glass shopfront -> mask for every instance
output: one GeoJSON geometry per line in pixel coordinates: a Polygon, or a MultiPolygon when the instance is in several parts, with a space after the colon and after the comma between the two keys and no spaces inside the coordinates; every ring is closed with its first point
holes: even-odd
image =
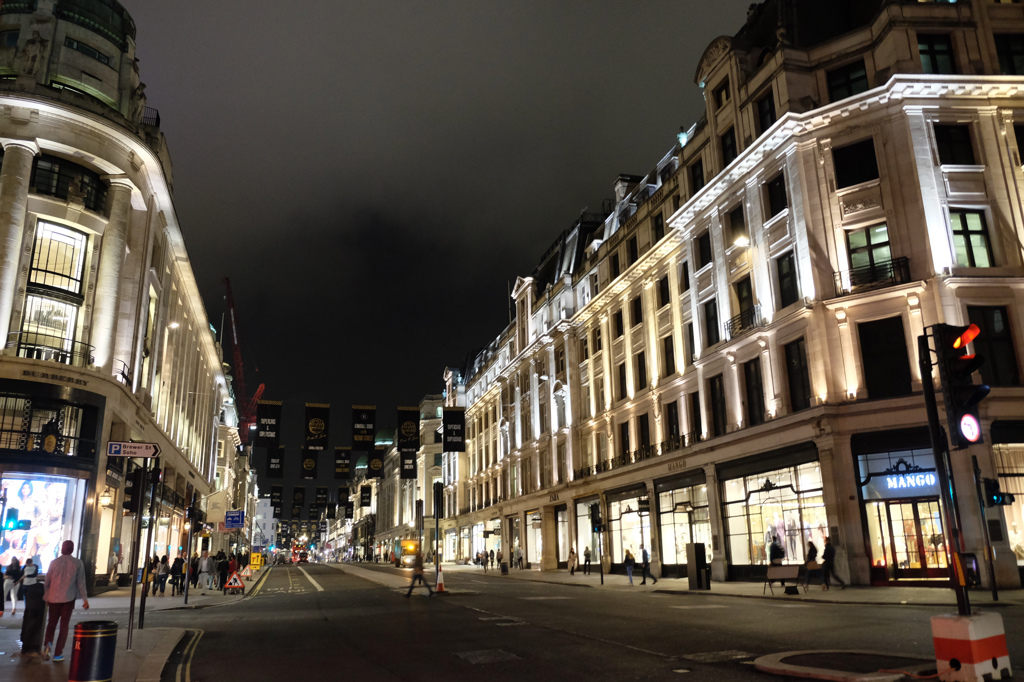
{"type": "Polygon", "coordinates": [[[582,568],[585,549],[590,549],[592,563],[596,563],[602,551],[599,534],[593,532],[590,516],[591,505],[599,504],[599,499],[596,497],[576,501],[576,549],[580,564],[582,568]]]}
{"type": "Polygon", "coordinates": [[[86,481],[69,477],[22,473],[5,473],[0,481],[0,496],[6,496],[7,503],[5,517],[8,524],[16,522],[21,526],[0,532],[0,564],[6,568],[15,557],[23,566],[28,558],[45,573],[51,562],[59,556],[61,543],[66,540],[74,540],[76,545],[76,556],[80,554],[81,518],[85,500],[86,481]]]}
{"type": "MultiPolygon", "coordinates": [[[[792,451],[781,457],[763,456],[760,460],[761,466],[775,466],[771,469],[736,477],[721,476],[723,518],[731,577],[740,578],[763,575],[763,569],[751,570],[769,564],[769,548],[774,538],[779,538],[784,550],[783,564],[804,564],[808,542],[814,542],[820,556],[828,530],[822,491],[822,480],[816,450],[812,448],[792,451]],[[798,461],[813,456],[815,461],[798,461]]],[[[742,467],[748,470],[757,464],[756,460],[742,467]]]]}
{"type": "Polygon", "coordinates": [[[623,565],[626,550],[630,550],[639,565],[641,558],[640,545],[650,548],[650,512],[640,512],[640,498],[647,498],[647,490],[645,486],[608,494],[608,517],[605,521],[610,540],[611,564],[623,565]]]}
{"type": "Polygon", "coordinates": [[[710,564],[712,553],[710,522],[704,471],[700,471],[682,478],[676,478],[656,483],[662,569],[662,574],[668,577],[685,577],[687,561],[686,544],[691,543],[704,543],[707,560],[710,564]]]}
{"type": "Polygon", "coordinates": [[[557,542],[556,544],[557,552],[557,560],[559,568],[568,568],[568,556],[570,547],[569,532],[569,517],[567,505],[561,505],[555,509],[557,542]]]}
{"type": "Polygon", "coordinates": [[[1014,495],[1015,504],[990,508],[988,512],[990,521],[1000,511],[1005,515],[1007,538],[1021,574],[1024,575],[1024,422],[1012,420],[995,421],[992,426],[992,447],[995,469],[1002,492],[1014,495]]]}
{"type": "Polygon", "coordinates": [[[524,562],[524,567],[540,569],[541,553],[543,548],[542,525],[542,513],[538,510],[533,510],[526,513],[526,544],[524,562]]]}

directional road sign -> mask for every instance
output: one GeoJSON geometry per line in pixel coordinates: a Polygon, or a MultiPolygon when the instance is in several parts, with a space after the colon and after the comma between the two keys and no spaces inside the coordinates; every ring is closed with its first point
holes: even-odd
{"type": "Polygon", "coordinates": [[[240,529],[244,527],[244,511],[238,510],[240,511],[225,511],[225,520],[224,524],[226,529],[240,529]]]}
{"type": "Polygon", "coordinates": [[[107,454],[111,457],[131,457],[150,458],[157,457],[160,453],[160,448],[156,443],[138,442],[108,442],[108,449],[107,454]]]}

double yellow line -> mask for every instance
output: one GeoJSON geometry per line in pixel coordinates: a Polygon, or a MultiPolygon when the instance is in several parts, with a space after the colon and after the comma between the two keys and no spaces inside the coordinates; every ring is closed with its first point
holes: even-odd
{"type": "Polygon", "coordinates": [[[183,651],[181,660],[178,665],[175,675],[175,682],[191,682],[191,670],[192,660],[197,646],[205,631],[196,629],[187,631],[192,637],[183,651]]]}

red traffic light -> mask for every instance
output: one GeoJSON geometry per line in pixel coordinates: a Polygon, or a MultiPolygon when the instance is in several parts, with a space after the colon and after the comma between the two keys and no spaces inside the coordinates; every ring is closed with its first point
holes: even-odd
{"type": "Polygon", "coordinates": [[[968,327],[960,328],[960,333],[953,342],[952,348],[959,349],[964,348],[976,338],[980,334],[980,330],[978,326],[974,324],[970,324],[968,327]]]}

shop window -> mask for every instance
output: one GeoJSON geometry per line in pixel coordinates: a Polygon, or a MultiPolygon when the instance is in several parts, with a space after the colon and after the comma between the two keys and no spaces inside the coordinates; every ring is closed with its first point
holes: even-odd
{"type": "Polygon", "coordinates": [[[723,160],[723,167],[728,166],[738,155],[735,132],[735,128],[731,128],[720,136],[720,142],[723,160]]]}
{"type": "Polygon", "coordinates": [[[994,265],[992,256],[991,245],[987,229],[984,213],[979,211],[956,209],[950,209],[950,219],[952,231],[954,249],[958,266],[965,267],[990,267],[994,265]]]}
{"type": "Polygon", "coordinates": [[[785,550],[784,564],[804,564],[808,541],[817,547],[819,560],[828,531],[828,525],[822,493],[820,466],[817,461],[727,480],[722,481],[723,514],[726,536],[726,547],[730,564],[738,566],[751,565],[765,566],[769,563],[768,548],[776,536],[780,539],[785,550]]]}
{"type": "Polygon", "coordinates": [[[658,518],[661,531],[661,558],[663,571],[672,566],[681,567],[687,565],[687,545],[693,543],[702,543],[705,547],[706,558],[709,566],[712,558],[712,543],[706,485],[701,482],[658,493],[658,518]]]}
{"type": "Polygon", "coordinates": [[[616,339],[621,338],[624,334],[625,328],[622,310],[620,309],[613,314],[613,321],[615,336],[616,339]]]}
{"type": "Polygon", "coordinates": [[[698,257],[698,269],[701,269],[713,262],[711,235],[709,229],[696,238],[696,249],[698,257]]]}
{"type": "Polygon", "coordinates": [[[918,44],[923,74],[956,74],[951,36],[947,34],[918,34],[918,44]]]}
{"type": "Polygon", "coordinates": [[[973,352],[985,358],[986,362],[980,368],[982,381],[989,386],[1020,386],[1020,376],[1007,308],[1000,306],[986,307],[970,305],[967,309],[969,321],[979,327],[980,334],[973,343],[973,352]]]}
{"type": "Polygon", "coordinates": [[[669,280],[667,274],[659,279],[658,284],[658,305],[659,309],[669,304],[670,300],[670,295],[669,280]]]}
{"type": "Polygon", "coordinates": [[[861,357],[868,398],[875,399],[897,397],[911,394],[911,371],[907,348],[903,321],[901,317],[893,317],[880,320],[859,323],[857,327],[861,350],[861,357]]]}
{"type": "Polygon", "coordinates": [[[757,118],[758,122],[759,134],[765,133],[777,120],[773,93],[770,89],[768,93],[756,101],[755,105],[757,118]]]}
{"type": "Polygon", "coordinates": [[[879,176],[873,139],[869,138],[856,143],[833,149],[832,153],[836,180],[836,188],[840,189],[877,179],[879,176]]]}
{"type": "Polygon", "coordinates": [[[996,34],[994,38],[999,62],[1000,73],[1004,75],[1024,75],[1024,34],[996,34]]]}
{"type": "Polygon", "coordinates": [[[618,400],[621,401],[627,399],[628,395],[626,376],[626,367],[625,363],[620,363],[617,368],[618,374],[618,400]]]}
{"type": "Polygon", "coordinates": [[[868,90],[869,87],[864,60],[858,61],[833,70],[828,72],[826,76],[830,101],[835,102],[850,97],[868,90]]]}
{"type": "Polygon", "coordinates": [[[673,337],[670,335],[662,338],[662,363],[663,377],[668,377],[675,373],[676,369],[674,354],[674,346],[673,337]]]}
{"type": "Polygon", "coordinates": [[[727,220],[730,233],[730,239],[731,243],[742,246],[749,242],[749,237],[742,203],[727,213],[727,220]]]}
{"type": "Polygon", "coordinates": [[[765,193],[767,201],[769,217],[774,217],[780,213],[788,207],[788,200],[786,194],[785,178],[783,173],[780,173],[765,184],[765,193]]]}
{"type": "Polygon", "coordinates": [[[689,168],[692,190],[693,194],[695,194],[704,187],[705,181],[703,165],[702,160],[698,158],[689,168]]]}
{"type": "Polygon", "coordinates": [[[722,375],[720,374],[710,378],[708,382],[708,387],[710,403],[712,435],[718,437],[726,434],[727,428],[727,420],[724,381],[722,375]]]}
{"type": "Polygon", "coordinates": [[[642,296],[638,294],[631,302],[631,319],[630,321],[632,327],[640,324],[643,322],[643,313],[642,296]]]}
{"type": "Polygon", "coordinates": [[[639,259],[638,243],[636,237],[631,237],[627,242],[627,256],[629,265],[631,265],[639,259]]]}
{"type": "Polygon", "coordinates": [[[636,390],[638,391],[647,388],[647,370],[645,357],[645,353],[641,351],[636,356],[636,390]]]}
{"type": "Polygon", "coordinates": [[[787,369],[787,374],[791,411],[795,412],[806,409],[811,408],[811,391],[805,341],[801,338],[784,346],[787,369]]]}
{"type": "Polygon", "coordinates": [[[720,333],[718,319],[717,302],[713,299],[703,304],[706,345],[707,348],[712,347],[720,341],[720,333]]]}
{"type": "Polygon", "coordinates": [[[637,491],[617,499],[609,498],[608,505],[607,525],[611,552],[611,563],[621,565],[624,559],[624,552],[628,549],[638,561],[636,572],[639,573],[640,545],[650,548],[650,521],[652,514],[639,514],[639,498],[648,496],[646,492],[637,491]]]}
{"type": "Polygon", "coordinates": [[[976,161],[971,138],[970,126],[966,124],[934,124],[934,130],[940,165],[975,165],[976,161]]]}
{"type": "Polygon", "coordinates": [[[795,254],[791,251],[776,259],[776,269],[778,280],[780,297],[779,300],[779,309],[783,309],[799,300],[799,289],[797,281],[797,276],[795,258],[795,254]]]}
{"type": "Polygon", "coordinates": [[[656,243],[665,237],[664,217],[659,213],[652,218],[652,242],[656,243]]]}
{"type": "Polygon", "coordinates": [[[82,524],[83,511],[87,504],[86,494],[87,480],[60,476],[6,471],[0,484],[0,494],[6,501],[6,513],[9,519],[15,513],[20,521],[29,521],[31,531],[4,531],[4,565],[7,566],[12,559],[18,559],[23,566],[30,558],[38,565],[40,574],[46,573],[51,563],[60,553],[60,546],[64,540],[80,538],[84,532],[82,524]]]}
{"type": "Polygon", "coordinates": [[[746,402],[746,418],[748,426],[756,426],[764,423],[765,412],[764,391],[761,366],[761,359],[760,356],[743,364],[743,371],[746,402]]]}

